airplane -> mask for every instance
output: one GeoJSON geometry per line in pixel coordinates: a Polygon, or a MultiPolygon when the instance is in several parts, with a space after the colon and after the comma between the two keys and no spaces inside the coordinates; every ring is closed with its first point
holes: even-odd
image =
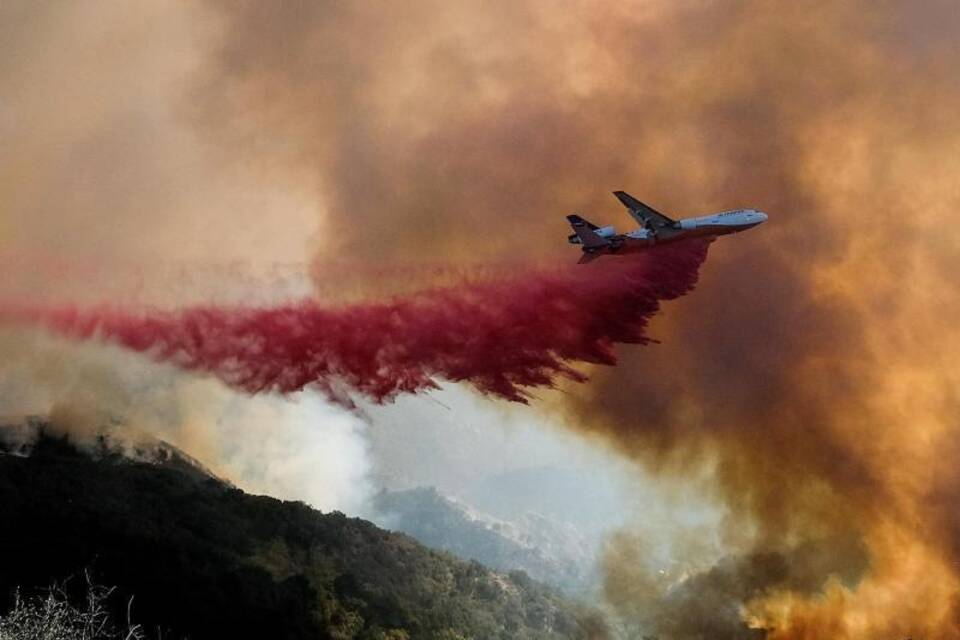
{"type": "Polygon", "coordinates": [[[600,227],[575,214],[566,216],[574,231],[568,238],[569,243],[582,245],[583,255],[578,263],[587,263],[603,255],[618,255],[634,253],[653,245],[694,237],[709,236],[713,237],[740,232],[765,222],[768,218],[767,213],[754,209],[741,209],[721,212],[703,216],[674,220],[650,207],[623,191],[614,191],[614,195],[621,201],[641,228],[618,235],[613,226],[600,227]]]}

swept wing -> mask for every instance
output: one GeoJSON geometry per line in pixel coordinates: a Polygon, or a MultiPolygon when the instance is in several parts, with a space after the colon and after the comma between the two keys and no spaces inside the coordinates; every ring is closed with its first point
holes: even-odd
{"type": "Polygon", "coordinates": [[[615,191],[614,194],[626,207],[633,218],[643,227],[647,227],[656,232],[662,229],[669,229],[676,228],[677,223],[672,219],[657,211],[623,191],[615,191]]]}

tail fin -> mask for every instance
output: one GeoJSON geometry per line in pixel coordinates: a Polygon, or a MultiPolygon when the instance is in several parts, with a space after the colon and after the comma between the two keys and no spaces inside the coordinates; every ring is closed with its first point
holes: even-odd
{"type": "Polygon", "coordinates": [[[580,217],[579,215],[574,214],[566,217],[571,225],[575,234],[585,249],[595,249],[604,247],[610,244],[610,241],[598,235],[595,231],[598,227],[580,217]]]}

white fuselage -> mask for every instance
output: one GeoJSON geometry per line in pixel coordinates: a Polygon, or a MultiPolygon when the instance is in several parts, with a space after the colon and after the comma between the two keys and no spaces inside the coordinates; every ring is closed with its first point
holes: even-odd
{"type": "Polygon", "coordinates": [[[680,230],[694,232],[686,235],[722,235],[736,232],[751,228],[767,220],[767,214],[754,209],[738,209],[697,217],[678,220],[680,230]]]}
{"type": "MultiPolygon", "coordinates": [[[[651,243],[676,240],[688,237],[724,235],[746,230],[764,222],[768,219],[767,215],[761,211],[753,209],[740,209],[678,220],[675,227],[670,228],[668,237],[659,237],[650,228],[642,227],[622,234],[623,238],[646,241],[651,243]]],[[[619,237],[613,225],[594,229],[595,233],[602,238],[609,239],[619,237]]]]}
{"type": "MultiPolygon", "coordinates": [[[[702,216],[682,219],[677,221],[676,227],[670,229],[669,237],[660,237],[651,230],[645,227],[624,233],[623,237],[635,240],[646,241],[652,243],[678,240],[683,238],[703,236],[716,236],[736,233],[753,227],[764,222],[768,219],[766,214],[761,211],[753,209],[739,209],[702,216]]],[[[603,237],[611,238],[617,235],[612,227],[605,227],[597,232],[603,231],[603,237]]]]}

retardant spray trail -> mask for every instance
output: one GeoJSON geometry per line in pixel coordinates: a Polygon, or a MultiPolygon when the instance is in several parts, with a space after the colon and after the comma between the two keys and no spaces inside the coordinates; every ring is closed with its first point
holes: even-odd
{"type": "Polygon", "coordinates": [[[43,326],[61,335],[78,340],[103,339],[186,369],[211,373],[231,385],[253,393],[270,390],[288,393],[312,385],[339,401],[349,403],[342,390],[358,392],[378,402],[402,393],[436,387],[435,378],[469,382],[482,392],[524,403],[529,388],[553,385],[560,376],[583,382],[586,376],[572,367],[577,362],[615,364],[614,343],[648,343],[645,326],[662,302],[692,290],[709,242],[693,241],[654,248],[642,255],[603,261],[588,266],[566,265],[551,271],[534,271],[425,291],[384,301],[326,308],[313,301],[272,308],[196,307],[173,312],[64,308],[4,309],[6,319],[43,326]]]}

